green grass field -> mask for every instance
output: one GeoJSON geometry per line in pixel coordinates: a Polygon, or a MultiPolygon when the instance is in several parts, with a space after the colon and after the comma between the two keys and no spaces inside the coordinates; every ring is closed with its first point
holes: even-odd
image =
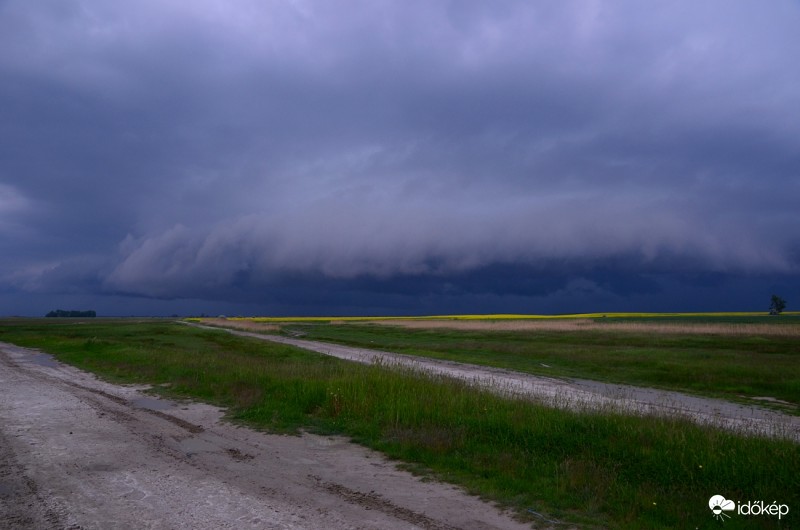
{"type": "MultiPolygon", "coordinates": [[[[800,505],[800,447],[791,441],[746,437],[673,418],[640,418],[611,413],[563,411],[481,392],[461,382],[355,364],[281,345],[237,337],[221,331],[202,330],[167,322],[52,320],[44,321],[17,320],[0,322],[0,341],[40,348],[63,360],[117,382],[168,384],[168,395],[204,400],[229,407],[229,416],[263,429],[292,433],[299,429],[343,434],[398,459],[417,472],[462,485],[470,491],[512,507],[531,518],[530,510],[581,526],[631,529],[652,528],[718,528],[706,503],[711,495],[786,503],[795,511],[800,505]]],[[[793,511],[780,522],[770,517],[733,517],[723,528],[797,528],[797,516],[793,511]]]]}
{"type": "Polygon", "coordinates": [[[400,325],[358,322],[335,323],[323,322],[285,322],[280,326],[283,333],[303,333],[305,338],[408,354],[504,368],[540,375],[577,378],[661,388],[754,403],[766,403],[752,398],[768,397],[783,401],[780,409],[793,414],[800,414],[800,316],[767,317],[703,315],[692,317],[621,317],[597,319],[584,326],[558,328],[567,321],[554,326],[528,329],[506,329],[498,323],[498,329],[471,329],[468,324],[459,329],[436,328],[418,329],[400,325]]]}

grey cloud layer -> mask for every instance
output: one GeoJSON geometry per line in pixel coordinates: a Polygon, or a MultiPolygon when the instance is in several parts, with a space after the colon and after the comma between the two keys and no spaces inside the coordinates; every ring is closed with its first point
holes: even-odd
{"type": "Polygon", "coordinates": [[[623,258],[644,269],[679,260],[698,271],[796,274],[800,268],[800,71],[793,66],[800,53],[800,6],[787,0],[761,5],[744,2],[673,3],[607,2],[373,2],[145,1],[129,4],[85,0],[28,2],[0,1],[0,235],[14,251],[0,259],[0,281],[22,289],[120,292],[159,297],[183,297],[242,284],[268,285],[273,277],[293,271],[341,279],[374,276],[457,274],[498,263],[536,264],[623,258]]]}

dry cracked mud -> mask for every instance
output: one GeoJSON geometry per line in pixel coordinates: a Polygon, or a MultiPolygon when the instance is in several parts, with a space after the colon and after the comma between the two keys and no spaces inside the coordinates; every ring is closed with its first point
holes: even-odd
{"type": "Polygon", "coordinates": [[[205,404],[168,402],[142,393],[145,388],[109,384],[36,351],[0,343],[0,527],[18,529],[203,529],[238,528],[291,529],[516,529],[531,528],[493,506],[449,485],[421,481],[378,454],[337,437],[269,435],[222,421],[223,410],[205,404]]]}

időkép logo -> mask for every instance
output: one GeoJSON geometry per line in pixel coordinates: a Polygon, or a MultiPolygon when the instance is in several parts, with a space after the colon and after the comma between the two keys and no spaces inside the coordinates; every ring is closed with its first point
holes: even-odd
{"type": "Polygon", "coordinates": [[[775,501],[769,503],[762,501],[755,501],[739,502],[738,505],[735,501],[727,499],[721,495],[714,495],[709,499],[708,504],[714,517],[720,521],[724,521],[731,518],[731,514],[736,514],[744,516],[777,516],[779,520],[790,512],[787,504],[780,504],[775,501]]]}

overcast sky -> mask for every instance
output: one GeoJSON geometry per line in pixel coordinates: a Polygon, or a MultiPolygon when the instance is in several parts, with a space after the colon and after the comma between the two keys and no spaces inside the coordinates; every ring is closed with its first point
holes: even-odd
{"type": "Polygon", "coordinates": [[[0,0],[0,314],[40,315],[52,309],[95,309],[101,314],[405,314],[511,312],[535,313],[658,310],[762,310],[773,292],[786,298],[789,310],[800,308],[800,8],[798,0],[638,1],[306,0],[0,0]]]}

